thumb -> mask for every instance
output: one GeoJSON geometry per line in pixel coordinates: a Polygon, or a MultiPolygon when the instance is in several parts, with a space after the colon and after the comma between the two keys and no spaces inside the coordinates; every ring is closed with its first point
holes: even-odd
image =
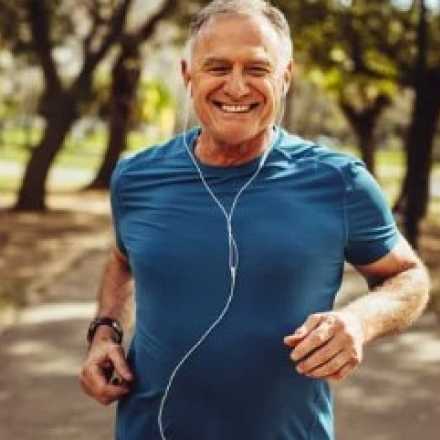
{"type": "Polygon", "coordinates": [[[129,381],[133,380],[133,376],[126,361],[122,347],[119,347],[109,351],[108,356],[113,364],[117,374],[121,376],[125,380],[129,381]]]}

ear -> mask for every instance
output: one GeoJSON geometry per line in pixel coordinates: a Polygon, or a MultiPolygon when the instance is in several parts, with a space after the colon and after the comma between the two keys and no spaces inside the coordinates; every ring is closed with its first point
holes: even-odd
{"type": "Polygon", "coordinates": [[[186,88],[190,87],[191,77],[190,69],[188,63],[185,59],[182,59],[181,62],[181,74],[186,88]]]}
{"type": "Polygon", "coordinates": [[[287,95],[289,89],[293,81],[294,71],[294,63],[293,59],[291,59],[285,69],[283,76],[283,95],[287,95]]]}

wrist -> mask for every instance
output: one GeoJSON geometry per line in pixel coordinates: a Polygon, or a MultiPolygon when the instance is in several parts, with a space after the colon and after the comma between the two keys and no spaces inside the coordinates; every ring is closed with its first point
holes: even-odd
{"type": "Polygon", "coordinates": [[[362,317],[357,311],[352,309],[350,307],[346,307],[338,311],[345,316],[350,325],[354,332],[362,342],[362,345],[364,345],[368,342],[367,327],[365,320],[362,317]]]}
{"type": "Polygon", "coordinates": [[[91,322],[89,326],[87,335],[87,339],[89,346],[96,340],[110,340],[115,343],[120,344],[123,338],[123,332],[122,327],[118,320],[112,318],[106,317],[97,317],[91,322]]]}

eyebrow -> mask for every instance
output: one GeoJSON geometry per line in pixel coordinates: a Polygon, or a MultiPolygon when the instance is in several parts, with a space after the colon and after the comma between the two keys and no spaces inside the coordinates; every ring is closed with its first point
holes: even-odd
{"type": "MultiPolygon", "coordinates": [[[[228,60],[223,58],[213,57],[209,57],[203,62],[202,66],[204,67],[208,67],[215,64],[230,64],[232,63],[228,60]]],[[[246,64],[259,65],[269,67],[271,67],[271,63],[267,60],[264,60],[260,59],[258,60],[251,60],[251,61],[246,63],[246,64]]]]}

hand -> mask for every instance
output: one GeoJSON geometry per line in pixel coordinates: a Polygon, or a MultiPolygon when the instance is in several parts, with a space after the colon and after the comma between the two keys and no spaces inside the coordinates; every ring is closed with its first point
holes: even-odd
{"type": "Polygon", "coordinates": [[[339,381],[350,375],[362,361],[363,355],[364,335],[360,319],[351,312],[343,310],[311,314],[304,323],[292,334],[285,337],[283,342],[288,346],[295,349],[291,351],[290,358],[295,362],[300,361],[296,367],[298,372],[310,377],[339,381]]]}
{"type": "Polygon", "coordinates": [[[126,362],[123,348],[108,338],[99,340],[95,338],[92,344],[79,376],[80,383],[84,391],[103,405],[107,405],[127,394],[130,390],[130,386],[133,379],[133,376],[126,362]],[[113,373],[120,377],[120,381],[110,381],[113,373]]]}

